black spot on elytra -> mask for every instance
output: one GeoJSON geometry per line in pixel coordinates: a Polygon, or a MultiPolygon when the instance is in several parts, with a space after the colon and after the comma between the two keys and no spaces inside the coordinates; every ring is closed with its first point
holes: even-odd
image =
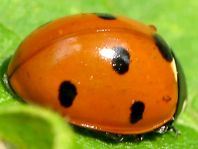
{"type": "Polygon", "coordinates": [[[160,35],[156,34],[154,36],[156,46],[157,46],[162,56],[169,62],[171,62],[173,60],[173,56],[171,50],[168,45],[165,41],[160,35]]]}
{"type": "Polygon", "coordinates": [[[129,68],[130,58],[130,56],[128,52],[125,48],[121,47],[116,47],[112,49],[116,52],[115,53],[112,60],[112,66],[114,70],[115,71],[120,74],[123,74],[127,72],[129,68]]]}
{"type": "Polygon", "coordinates": [[[131,107],[130,109],[131,111],[130,117],[130,121],[132,124],[136,123],[140,120],[142,119],[143,114],[145,107],[144,103],[140,101],[136,101],[131,107]]]}
{"type": "Polygon", "coordinates": [[[110,14],[102,13],[96,13],[97,16],[102,19],[107,20],[115,20],[116,18],[116,17],[110,14]]]}
{"type": "Polygon", "coordinates": [[[74,84],[73,84],[69,81],[65,81],[63,82],[62,82],[59,88],[59,100],[62,106],[66,107],[70,107],[72,105],[73,101],[75,98],[77,94],[77,90],[74,84]]]}

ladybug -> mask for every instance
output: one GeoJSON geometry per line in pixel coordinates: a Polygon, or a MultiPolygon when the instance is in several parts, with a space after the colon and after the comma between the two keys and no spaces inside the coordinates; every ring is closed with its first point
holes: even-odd
{"type": "Polygon", "coordinates": [[[118,17],[107,14],[92,13],[64,17],[42,26],[29,35],[20,45],[8,66],[7,75],[9,83],[14,92],[22,98],[25,102],[36,104],[50,108],[58,112],[72,124],[98,131],[124,135],[131,134],[142,134],[158,130],[163,132],[169,128],[182,110],[187,95],[185,78],[181,67],[172,50],[159,34],[153,25],[146,25],[133,20],[122,17],[118,17]]]}

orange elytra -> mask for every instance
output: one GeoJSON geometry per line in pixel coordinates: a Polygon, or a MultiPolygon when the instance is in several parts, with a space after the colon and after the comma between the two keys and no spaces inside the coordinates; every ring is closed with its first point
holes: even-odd
{"type": "Polygon", "coordinates": [[[7,75],[10,84],[13,89],[24,101],[52,108],[54,110],[59,112],[63,117],[67,117],[70,123],[80,126],[100,131],[109,132],[117,134],[141,134],[169,126],[168,124],[174,120],[180,112],[186,97],[186,89],[184,76],[180,66],[172,51],[162,37],[158,35],[155,27],[143,24],[133,20],[106,14],[99,14],[82,14],[62,18],[49,23],[39,28],[29,35],[22,43],[17,50],[8,67],[7,75]]]}

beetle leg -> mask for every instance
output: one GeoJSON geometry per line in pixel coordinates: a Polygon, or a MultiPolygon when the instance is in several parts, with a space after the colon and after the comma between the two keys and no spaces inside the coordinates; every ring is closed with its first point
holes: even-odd
{"type": "Polygon", "coordinates": [[[144,135],[139,134],[141,135],[136,135],[134,139],[135,142],[139,142],[143,141],[144,137],[144,135]]]}

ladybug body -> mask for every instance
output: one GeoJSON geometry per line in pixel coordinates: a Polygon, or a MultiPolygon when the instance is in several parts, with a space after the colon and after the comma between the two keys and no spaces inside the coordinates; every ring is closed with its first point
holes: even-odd
{"type": "Polygon", "coordinates": [[[186,88],[182,87],[182,94],[180,86],[186,85],[182,71],[171,50],[163,39],[157,34],[154,27],[145,25],[133,20],[101,14],[83,14],[68,17],[64,17],[41,27],[25,39],[18,49],[15,55],[9,65],[7,75],[11,86],[15,92],[27,102],[33,103],[52,108],[68,118],[69,122],[76,125],[92,129],[119,134],[140,134],[152,131],[165,125],[176,117],[180,112],[186,97],[186,88]]]}

